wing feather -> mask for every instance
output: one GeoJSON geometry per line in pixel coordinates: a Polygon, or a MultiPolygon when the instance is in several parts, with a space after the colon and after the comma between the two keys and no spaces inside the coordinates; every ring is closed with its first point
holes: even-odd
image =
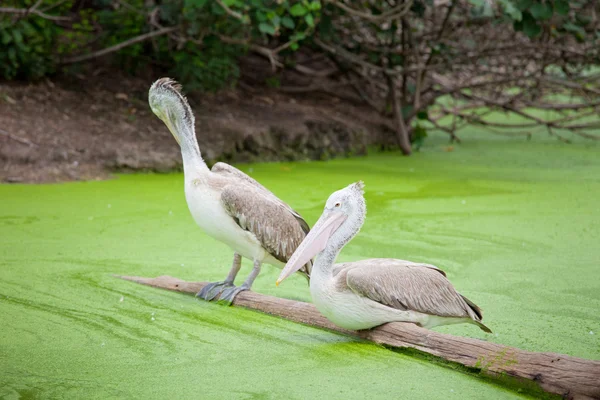
{"type": "MultiPolygon", "coordinates": [[[[237,184],[230,184],[222,189],[221,200],[226,210],[241,228],[254,234],[266,251],[279,261],[286,263],[305,237],[307,233],[294,214],[290,213],[288,207],[283,207],[284,203],[269,192],[265,194],[264,190],[240,180],[237,184]]],[[[309,277],[312,262],[299,271],[309,277]]]]}
{"type": "Polygon", "coordinates": [[[211,169],[211,172],[221,175],[228,176],[226,175],[233,176],[254,187],[261,191],[271,200],[277,203],[293,215],[296,219],[305,233],[308,234],[310,228],[306,221],[302,218],[300,214],[293,209],[287,204],[278,198],[270,191],[265,187],[242,171],[226,163],[220,162],[216,162],[211,169]]]}
{"type": "Polygon", "coordinates": [[[348,287],[357,294],[363,296],[387,306],[401,310],[412,310],[427,314],[448,317],[469,317],[476,321],[480,321],[480,311],[474,304],[470,306],[445,276],[444,272],[431,265],[391,259],[371,259],[356,263],[347,269],[345,280],[348,287]]]}

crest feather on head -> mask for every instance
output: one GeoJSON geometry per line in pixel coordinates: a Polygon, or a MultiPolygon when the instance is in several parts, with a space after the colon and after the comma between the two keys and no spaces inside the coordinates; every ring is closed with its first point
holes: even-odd
{"type": "Polygon", "coordinates": [[[364,193],[364,189],[365,185],[363,181],[361,180],[354,183],[349,186],[351,190],[353,190],[361,194],[362,196],[364,193]]]}
{"type": "Polygon", "coordinates": [[[159,79],[151,86],[154,88],[159,88],[167,90],[174,91],[181,95],[181,93],[182,85],[180,84],[176,81],[168,77],[164,77],[159,79]]]}
{"type": "MultiPolygon", "coordinates": [[[[149,100],[152,106],[160,108],[166,107],[170,103],[165,103],[163,98],[166,97],[177,99],[182,108],[181,113],[181,118],[189,123],[193,126],[195,119],[188,101],[185,96],[181,93],[182,85],[176,81],[168,77],[164,77],[155,81],[152,85],[149,91],[149,100]],[[152,99],[155,99],[153,103],[152,99]]],[[[179,111],[171,105],[170,111],[173,112],[179,111]]]]}

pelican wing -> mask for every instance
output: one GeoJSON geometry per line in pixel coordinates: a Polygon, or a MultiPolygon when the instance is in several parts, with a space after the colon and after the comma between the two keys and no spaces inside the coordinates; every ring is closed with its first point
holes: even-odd
{"type": "Polygon", "coordinates": [[[432,265],[414,263],[407,261],[391,259],[371,259],[348,264],[337,273],[345,274],[345,284],[355,293],[390,307],[405,311],[412,310],[427,314],[448,317],[469,317],[476,321],[481,321],[481,309],[458,293],[446,277],[444,272],[432,265]]]}
{"type": "Polygon", "coordinates": [[[225,176],[229,175],[239,179],[263,192],[271,200],[277,203],[289,212],[296,218],[302,229],[307,234],[310,230],[310,228],[306,221],[301,217],[302,216],[284,202],[278,198],[270,191],[257,181],[246,174],[242,171],[226,163],[220,162],[216,162],[210,170],[214,173],[225,176]]]}
{"type": "MultiPolygon", "coordinates": [[[[239,181],[235,184],[230,184],[222,189],[221,200],[226,210],[241,228],[252,233],[259,241],[265,250],[279,261],[286,263],[305,237],[307,232],[298,219],[282,201],[269,192],[243,181],[239,181]]],[[[309,277],[312,263],[308,263],[299,271],[309,277]]]]}

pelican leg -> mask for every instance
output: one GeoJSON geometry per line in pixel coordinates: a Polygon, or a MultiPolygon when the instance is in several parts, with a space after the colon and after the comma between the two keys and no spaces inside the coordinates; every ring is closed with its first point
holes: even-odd
{"type": "Polygon", "coordinates": [[[241,292],[246,290],[250,290],[253,283],[256,278],[259,274],[261,269],[261,262],[257,260],[254,260],[254,265],[253,269],[246,279],[243,284],[238,287],[229,287],[222,291],[221,295],[218,301],[226,304],[231,305],[235,297],[241,292]]]}
{"type": "Polygon", "coordinates": [[[235,288],[234,281],[241,267],[241,254],[235,253],[231,269],[227,277],[224,281],[213,282],[208,284],[197,293],[196,296],[203,299],[207,301],[213,300],[219,296],[225,289],[233,287],[235,288]]]}

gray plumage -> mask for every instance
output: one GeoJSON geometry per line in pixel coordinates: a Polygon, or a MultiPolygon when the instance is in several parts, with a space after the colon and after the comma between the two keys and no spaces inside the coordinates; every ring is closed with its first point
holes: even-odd
{"type": "Polygon", "coordinates": [[[394,259],[369,259],[361,261],[335,265],[332,274],[339,290],[350,290],[356,294],[370,299],[386,306],[403,311],[415,311],[427,314],[445,317],[470,318],[483,330],[491,333],[491,330],[481,323],[482,315],[481,310],[473,303],[458,293],[448,279],[443,271],[432,265],[394,259]]]}
{"type": "Polygon", "coordinates": [[[278,205],[278,207],[283,208],[294,216],[304,233],[307,234],[310,230],[310,228],[306,221],[302,218],[300,214],[278,198],[271,192],[258,182],[240,170],[228,164],[222,162],[218,162],[210,169],[214,173],[225,175],[229,174],[241,180],[262,191],[264,196],[278,205]]]}
{"type": "MultiPolygon", "coordinates": [[[[243,229],[252,233],[266,250],[276,259],[284,263],[288,261],[291,256],[309,231],[309,227],[302,217],[282,201],[251,178],[244,174],[245,177],[236,176],[240,181],[228,185],[223,188],[221,194],[221,200],[228,214],[232,216],[237,224],[243,229]]],[[[225,164],[218,166],[222,173],[243,174],[239,169],[234,171],[232,167],[225,164]]],[[[309,278],[310,274],[312,263],[308,262],[299,272],[309,278]]]]}

